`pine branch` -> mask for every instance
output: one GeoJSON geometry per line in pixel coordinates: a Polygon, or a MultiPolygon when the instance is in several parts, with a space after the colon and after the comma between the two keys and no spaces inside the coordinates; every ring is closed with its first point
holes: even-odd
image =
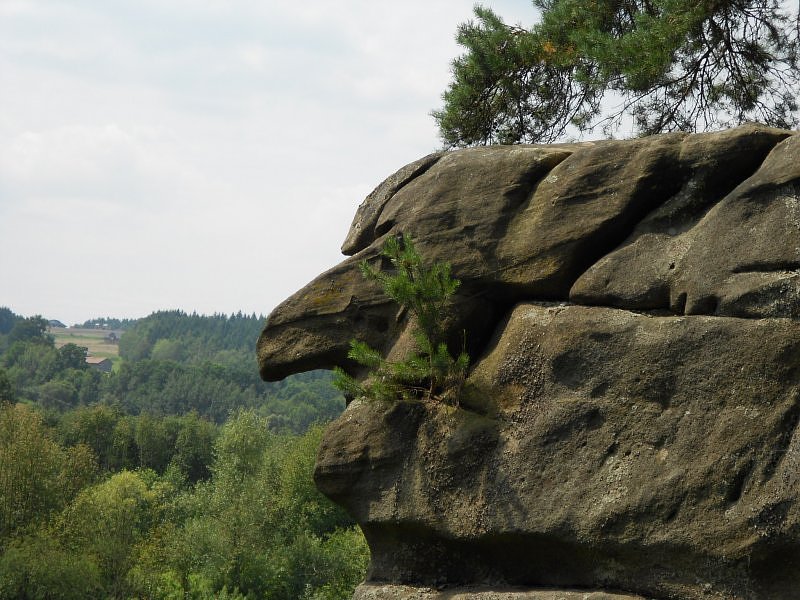
{"type": "Polygon", "coordinates": [[[437,262],[430,267],[425,266],[409,235],[388,238],[381,253],[392,264],[394,271],[390,273],[383,272],[364,261],[359,265],[365,279],[380,282],[385,294],[395,301],[408,313],[416,348],[404,361],[388,362],[379,352],[363,342],[352,339],[347,357],[370,370],[362,383],[337,368],[333,385],[351,397],[360,397],[373,400],[402,400],[413,399],[436,400],[451,403],[457,402],[469,365],[469,356],[463,351],[456,359],[452,356],[445,340],[446,333],[442,325],[446,317],[446,307],[460,285],[459,281],[451,276],[450,264],[437,262]]]}

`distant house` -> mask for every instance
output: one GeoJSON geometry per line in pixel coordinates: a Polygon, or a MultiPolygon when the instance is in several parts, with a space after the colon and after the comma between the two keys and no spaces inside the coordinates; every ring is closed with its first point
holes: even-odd
{"type": "Polygon", "coordinates": [[[50,327],[59,328],[66,328],[65,324],[58,320],[49,320],[48,323],[50,327]]]}
{"type": "Polygon", "coordinates": [[[90,356],[85,359],[87,364],[91,367],[104,372],[112,372],[112,363],[110,359],[106,358],[96,357],[90,356]]]}
{"type": "Polygon", "coordinates": [[[112,330],[104,339],[105,343],[111,344],[115,344],[119,343],[119,339],[118,335],[114,332],[112,330]]]}

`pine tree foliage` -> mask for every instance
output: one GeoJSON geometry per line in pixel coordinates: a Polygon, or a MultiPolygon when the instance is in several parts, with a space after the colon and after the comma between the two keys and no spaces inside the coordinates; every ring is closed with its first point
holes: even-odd
{"type": "Polygon", "coordinates": [[[631,122],[639,134],[649,134],[670,131],[696,131],[730,126],[753,120],[788,129],[798,124],[798,30],[800,22],[774,0],[533,0],[542,17],[531,29],[507,25],[490,9],[475,7],[475,20],[460,25],[456,39],[467,52],[453,62],[453,80],[443,95],[444,107],[433,113],[446,146],[464,146],[497,143],[551,142],[568,134],[600,128],[612,135],[623,122],[631,122]]]}
{"type": "Polygon", "coordinates": [[[424,264],[410,237],[405,235],[387,239],[381,255],[389,260],[393,268],[392,272],[384,272],[364,261],[360,266],[364,278],[379,282],[387,295],[407,311],[412,323],[416,351],[401,362],[388,362],[379,351],[358,340],[352,340],[348,357],[370,370],[368,377],[361,383],[341,370],[337,369],[334,384],[348,396],[380,400],[432,399],[450,403],[456,403],[469,365],[469,356],[463,351],[455,358],[449,350],[443,325],[445,321],[448,303],[461,284],[452,277],[449,263],[435,263],[429,267],[424,264]]]}

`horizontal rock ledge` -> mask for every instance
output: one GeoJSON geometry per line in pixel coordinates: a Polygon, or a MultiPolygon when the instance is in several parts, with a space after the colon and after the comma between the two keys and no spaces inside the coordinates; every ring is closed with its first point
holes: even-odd
{"type": "Polygon", "coordinates": [[[466,587],[438,590],[433,588],[373,583],[365,583],[357,588],[352,600],[646,600],[643,596],[597,590],[535,589],[493,587],[466,587]]]}

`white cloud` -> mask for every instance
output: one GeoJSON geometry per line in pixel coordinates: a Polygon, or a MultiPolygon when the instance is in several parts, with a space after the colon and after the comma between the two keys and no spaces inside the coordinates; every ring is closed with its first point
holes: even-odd
{"type": "MultiPolygon", "coordinates": [[[[87,0],[75,4],[52,0],[0,1],[0,234],[0,303],[24,314],[40,313],[74,323],[98,315],[141,316],[163,307],[189,310],[265,312],[339,259],[338,251],[359,201],[384,177],[439,145],[429,110],[436,108],[449,77],[449,63],[459,50],[453,40],[457,24],[470,16],[473,0],[411,1],[399,4],[350,0],[340,2],[272,0],[143,0],[134,4],[87,0]]],[[[518,20],[509,10],[532,13],[528,4],[503,0],[497,10],[511,21],[518,20]]]]}
{"type": "Polygon", "coordinates": [[[83,201],[153,207],[169,203],[174,198],[186,198],[207,191],[209,183],[205,175],[174,152],[181,145],[174,134],[152,127],[133,127],[126,129],[115,123],[100,126],[70,125],[42,131],[27,131],[8,137],[0,147],[0,181],[8,204],[38,202],[48,198],[53,199],[83,201]]]}

